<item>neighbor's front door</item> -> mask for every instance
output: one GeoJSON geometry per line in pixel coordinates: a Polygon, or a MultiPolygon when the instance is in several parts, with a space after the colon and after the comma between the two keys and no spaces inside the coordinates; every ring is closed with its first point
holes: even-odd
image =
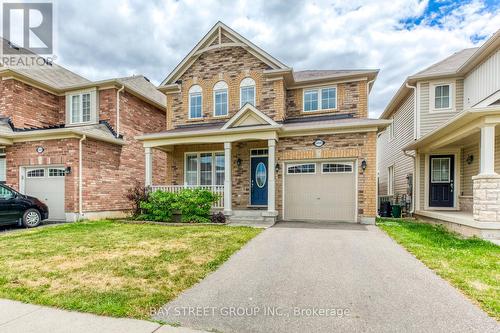
{"type": "Polygon", "coordinates": [[[264,157],[251,157],[251,205],[268,205],[268,181],[267,177],[268,173],[267,171],[268,167],[268,156],[264,157]]]}
{"type": "Polygon", "coordinates": [[[430,156],[430,170],[429,201],[429,207],[454,207],[454,156],[450,155],[430,156]]]}

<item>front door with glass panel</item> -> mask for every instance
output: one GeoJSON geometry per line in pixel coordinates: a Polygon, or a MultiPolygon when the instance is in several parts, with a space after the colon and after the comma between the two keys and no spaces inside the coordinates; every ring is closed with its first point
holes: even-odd
{"type": "Polygon", "coordinates": [[[451,155],[430,156],[429,199],[429,207],[454,207],[454,156],[451,155]]]}
{"type": "Polygon", "coordinates": [[[255,156],[251,158],[251,205],[268,205],[268,171],[267,173],[268,165],[268,156],[256,157],[255,156]]]}

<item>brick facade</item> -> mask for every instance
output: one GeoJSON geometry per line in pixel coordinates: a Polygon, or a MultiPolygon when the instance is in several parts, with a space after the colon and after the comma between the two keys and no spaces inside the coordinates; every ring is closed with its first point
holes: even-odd
{"type": "MultiPolygon", "coordinates": [[[[120,134],[123,135],[124,145],[118,145],[94,140],[89,138],[83,142],[83,212],[91,212],[127,210],[131,207],[125,196],[137,182],[143,184],[145,176],[144,148],[134,137],[142,134],[163,131],[166,127],[164,111],[159,109],[125,91],[120,94],[120,134]]],[[[59,165],[70,166],[72,171],[65,179],[65,208],[67,213],[78,212],[78,192],[79,138],[46,140],[17,143],[6,147],[7,183],[19,190],[19,170],[21,166],[48,165],[59,165]],[[35,151],[38,146],[44,147],[44,152],[39,154],[35,151]]],[[[16,126],[22,127],[33,126],[39,127],[65,123],[65,108],[64,97],[59,97],[17,81],[9,80],[1,82],[3,90],[6,82],[15,87],[13,95],[8,98],[14,105],[0,104],[0,115],[12,117],[16,126]],[[36,97],[40,97],[39,104],[35,104],[36,97]]],[[[116,94],[117,90],[113,88],[98,91],[99,120],[107,120],[116,131],[116,94]]],[[[153,179],[155,183],[164,183],[167,173],[167,161],[165,152],[154,150],[154,169],[153,179]]]]}
{"type": "Polygon", "coordinates": [[[0,80],[0,116],[5,117],[10,117],[15,127],[21,128],[44,127],[55,125],[64,124],[65,120],[65,97],[55,95],[41,89],[36,88],[25,83],[12,79],[0,80]]]}

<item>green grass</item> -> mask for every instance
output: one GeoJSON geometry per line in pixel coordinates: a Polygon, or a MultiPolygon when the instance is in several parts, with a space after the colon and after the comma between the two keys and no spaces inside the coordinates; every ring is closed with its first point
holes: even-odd
{"type": "Polygon", "coordinates": [[[108,221],[74,223],[34,229],[0,235],[0,298],[6,298],[32,303],[53,306],[66,309],[120,317],[149,318],[151,311],[166,303],[216,269],[236,251],[259,233],[259,229],[244,227],[212,226],[169,226],[145,224],[130,224],[108,221]]]}
{"type": "Polygon", "coordinates": [[[397,221],[389,219],[379,219],[377,222],[378,226],[430,268],[459,289],[471,299],[478,303],[485,311],[498,320],[500,320],[500,247],[490,242],[476,238],[464,239],[455,234],[449,232],[442,227],[424,223],[419,223],[408,221],[397,221]]]}

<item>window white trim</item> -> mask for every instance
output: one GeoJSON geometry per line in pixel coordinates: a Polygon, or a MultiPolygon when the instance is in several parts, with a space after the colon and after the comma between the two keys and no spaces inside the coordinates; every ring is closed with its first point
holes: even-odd
{"type": "Polygon", "coordinates": [[[97,90],[95,89],[86,89],[84,90],[74,91],[66,93],[66,124],[72,126],[84,124],[98,123],[97,90]],[[83,96],[88,96],[89,109],[88,120],[83,120],[83,96]],[[74,120],[73,117],[73,109],[74,105],[73,101],[74,97],[78,97],[78,106],[79,110],[78,119],[74,120]]]}
{"type": "Polygon", "coordinates": [[[219,81],[214,85],[213,90],[213,116],[216,117],[224,117],[228,116],[229,112],[229,92],[227,83],[224,81],[219,81]],[[216,93],[222,93],[220,92],[225,92],[226,96],[226,110],[225,114],[217,115],[216,112],[216,93]]]}
{"type": "Polygon", "coordinates": [[[394,195],[395,179],[394,164],[389,166],[388,166],[387,170],[388,174],[387,189],[387,194],[390,195],[394,195]]]}
{"type": "Polygon", "coordinates": [[[184,185],[188,185],[187,182],[187,156],[192,155],[192,156],[196,155],[197,159],[197,177],[196,184],[191,186],[223,186],[224,183],[216,185],[216,177],[217,173],[216,168],[216,154],[221,154],[219,155],[224,156],[224,151],[202,151],[200,152],[184,152],[184,185]],[[201,154],[212,154],[212,169],[211,171],[212,175],[211,177],[212,181],[212,185],[200,185],[201,179],[201,170],[200,166],[201,154]]]}
{"type": "Polygon", "coordinates": [[[389,124],[388,129],[388,136],[389,142],[393,141],[395,138],[395,120],[393,116],[391,119],[392,122],[389,124]]]}
{"type": "Polygon", "coordinates": [[[353,173],[354,167],[354,163],[352,162],[332,161],[328,162],[325,162],[321,163],[321,173],[324,174],[342,174],[353,173]],[[334,164],[348,166],[352,169],[349,171],[324,171],[324,165],[326,165],[327,164],[334,164]]]}
{"type": "Polygon", "coordinates": [[[316,164],[315,162],[311,162],[309,163],[301,163],[291,164],[287,164],[286,169],[287,167],[286,174],[289,175],[312,175],[316,174],[317,170],[316,164]],[[291,173],[289,172],[290,168],[299,166],[303,166],[301,165],[312,165],[313,167],[314,172],[305,172],[291,173]]]}
{"type": "Polygon", "coordinates": [[[194,85],[190,87],[188,94],[188,119],[202,119],[203,117],[203,92],[201,86],[197,85],[194,85]],[[192,117],[191,110],[191,97],[194,97],[194,95],[200,96],[200,117],[192,117]]]}
{"type": "Polygon", "coordinates": [[[456,112],[455,103],[455,90],[456,86],[455,81],[437,81],[429,83],[429,113],[450,112],[456,112]],[[446,108],[435,108],[435,89],[440,86],[449,86],[449,106],[446,108]]]}
{"type": "Polygon", "coordinates": [[[338,106],[338,92],[337,87],[338,86],[334,85],[332,86],[328,86],[318,87],[303,89],[302,103],[302,112],[306,113],[323,112],[328,111],[337,110],[338,106]],[[334,108],[323,108],[322,103],[322,91],[327,89],[334,89],[335,91],[335,104],[334,108]],[[305,96],[307,92],[311,92],[313,91],[317,92],[318,102],[318,108],[314,110],[306,110],[305,107],[305,96]]]}
{"type": "Polygon", "coordinates": [[[246,77],[240,82],[239,97],[240,105],[240,109],[247,103],[243,103],[242,98],[242,88],[246,88],[251,87],[253,88],[253,102],[251,103],[254,107],[256,104],[256,85],[255,81],[251,78],[250,77],[246,77]]]}

